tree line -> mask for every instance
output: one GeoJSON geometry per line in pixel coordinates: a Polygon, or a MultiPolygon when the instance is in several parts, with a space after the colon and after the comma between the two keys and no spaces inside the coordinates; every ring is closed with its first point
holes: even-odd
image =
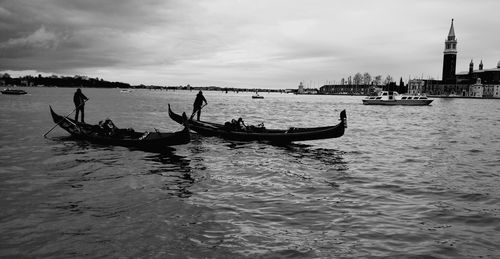
{"type": "MultiPolygon", "coordinates": [[[[373,77],[368,72],[362,73],[358,72],[353,76],[349,76],[346,81],[346,79],[342,78],[341,83],[343,86],[344,84],[351,85],[372,85],[379,86],[388,85],[394,82],[395,84],[394,79],[391,75],[387,75],[384,79],[382,75],[377,75],[373,77]]],[[[400,80],[400,85],[402,82],[402,77],[400,80]]]]}
{"type": "Polygon", "coordinates": [[[129,88],[130,84],[119,82],[112,82],[97,78],[91,78],[84,76],[76,75],[71,77],[69,76],[60,76],[54,75],[45,77],[40,74],[37,77],[29,75],[15,78],[10,76],[7,72],[0,76],[0,81],[3,81],[3,84],[8,85],[30,86],[63,87],[83,87],[106,88],[129,88]]]}

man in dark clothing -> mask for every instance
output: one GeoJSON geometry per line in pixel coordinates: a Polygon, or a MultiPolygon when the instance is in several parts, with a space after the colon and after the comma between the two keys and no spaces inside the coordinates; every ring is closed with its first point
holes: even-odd
{"type": "Polygon", "coordinates": [[[73,100],[75,105],[76,113],[75,117],[75,121],[78,121],[78,117],[80,110],[81,112],[81,122],[84,123],[84,109],[85,101],[89,100],[88,99],[81,91],[82,90],[78,88],[75,93],[74,96],[73,100]]]}
{"type": "Polygon", "coordinates": [[[206,104],[208,103],[203,95],[202,91],[200,90],[196,97],[196,98],[193,105],[193,112],[191,117],[193,117],[196,111],[197,115],[197,119],[198,121],[200,120],[201,110],[203,102],[206,104]]]}

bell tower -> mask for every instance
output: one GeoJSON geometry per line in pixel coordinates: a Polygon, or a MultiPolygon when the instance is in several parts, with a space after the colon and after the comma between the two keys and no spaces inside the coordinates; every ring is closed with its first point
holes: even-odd
{"type": "Polygon", "coordinates": [[[455,36],[454,27],[454,19],[452,19],[451,25],[447,39],[445,40],[445,44],[443,64],[442,81],[445,83],[454,83],[456,80],[456,67],[457,45],[457,41],[455,36]]]}

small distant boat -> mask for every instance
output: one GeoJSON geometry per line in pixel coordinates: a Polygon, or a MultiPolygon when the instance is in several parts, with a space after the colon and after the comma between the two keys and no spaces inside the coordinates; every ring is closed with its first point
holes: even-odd
{"type": "Polygon", "coordinates": [[[123,89],[121,90],[120,91],[120,92],[125,93],[130,93],[134,90],[130,89],[123,89]]]}
{"type": "Polygon", "coordinates": [[[433,100],[429,99],[424,95],[412,95],[400,94],[394,91],[380,91],[377,96],[367,96],[362,100],[363,104],[368,105],[399,105],[414,106],[418,106],[429,105],[433,100]]]}
{"type": "Polygon", "coordinates": [[[167,146],[185,144],[190,141],[190,135],[189,130],[186,126],[182,131],[164,133],[156,131],[157,132],[137,132],[132,129],[122,129],[114,127],[107,127],[108,123],[105,128],[100,125],[93,125],[75,121],[75,120],[59,115],[50,107],[50,111],[54,122],[69,133],[75,138],[88,141],[94,143],[108,145],[113,145],[131,147],[147,150],[162,150],[167,146]]]}
{"type": "Polygon", "coordinates": [[[299,128],[293,127],[286,129],[268,129],[264,127],[246,127],[246,129],[235,129],[224,124],[212,123],[214,122],[200,121],[191,119],[186,122],[181,115],[174,113],[168,104],[168,110],[170,118],[180,124],[184,123],[192,130],[201,135],[210,136],[217,136],[226,139],[241,141],[264,141],[281,144],[287,144],[296,141],[302,141],[324,139],[337,138],[343,136],[347,125],[347,120],[346,111],[344,110],[340,112],[340,122],[335,125],[319,127],[299,128]]]}
{"type": "Polygon", "coordinates": [[[255,95],[252,96],[252,99],[264,99],[264,96],[259,95],[257,91],[255,94],[255,95]]]}
{"type": "Polygon", "coordinates": [[[27,92],[23,90],[19,89],[12,89],[8,88],[1,91],[2,94],[17,95],[22,95],[27,94],[27,92]]]}

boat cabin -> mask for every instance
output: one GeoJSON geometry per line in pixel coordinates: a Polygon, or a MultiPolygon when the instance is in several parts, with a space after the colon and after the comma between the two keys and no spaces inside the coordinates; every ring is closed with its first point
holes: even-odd
{"type": "Polygon", "coordinates": [[[382,98],[385,99],[390,100],[394,100],[394,96],[398,96],[399,95],[398,92],[392,91],[381,91],[379,95],[383,97],[388,97],[386,98],[382,98]]]}
{"type": "Polygon", "coordinates": [[[378,96],[369,96],[362,100],[364,104],[372,104],[395,105],[427,105],[433,101],[429,99],[424,95],[414,95],[400,94],[395,91],[382,91],[378,93],[378,96]]]}
{"type": "Polygon", "coordinates": [[[429,99],[425,96],[402,96],[401,99],[404,100],[426,100],[429,99]]]}

